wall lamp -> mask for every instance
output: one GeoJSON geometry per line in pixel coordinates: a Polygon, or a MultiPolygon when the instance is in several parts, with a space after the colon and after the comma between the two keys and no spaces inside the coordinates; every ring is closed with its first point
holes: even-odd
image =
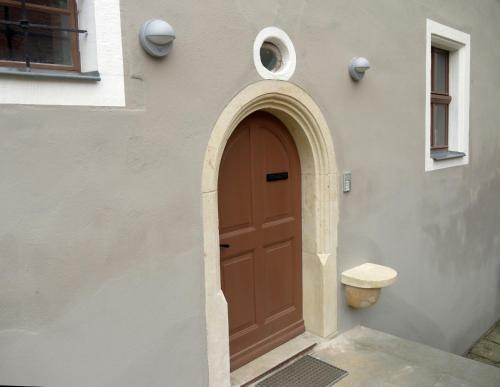
{"type": "Polygon", "coordinates": [[[370,65],[369,61],[365,58],[361,57],[356,57],[351,60],[351,61],[349,65],[349,73],[353,80],[358,81],[360,81],[364,76],[365,72],[369,69],[370,69],[370,65]]]}
{"type": "Polygon", "coordinates": [[[169,53],[173,45],[173,42],[176,37],[174,28],[168,23],[159,19],[152,19],[145,22],[142,26],[139,35],[141,45],[146,52],[152,56],[157,57],[164,57],[169,53]]]}

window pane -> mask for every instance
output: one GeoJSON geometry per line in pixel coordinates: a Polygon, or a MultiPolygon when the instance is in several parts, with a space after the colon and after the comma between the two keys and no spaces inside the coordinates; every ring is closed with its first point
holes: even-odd
{"type": "Polygon", "coordinates": [[[272,43],[268,42],[264,42],[260,49],[260,53],[261,63],[270,71],[277,71],[281,67],[282,61],[281,57],[281,53],[278,47],[272,43]]]}
{"type": "MultiPolygon", "coordinates": [[[[22,61],[24,56],[22,50],[18,49],[22,46],[23,36],[19,28],[2,24],[0,24],[0,60],[9,60],[22,61]]],[[[19,10],[5,6],[0,6],[0,19],[12,21],[18,21],[20,16],[19,10]]]]}
{"type": "Polygon", "coordinates": [[[67,9],[68,7],[69,0],[27,0],[26,4],[31,4],[42,5],[52,7],[63,8],[67,9]]]}
{"type": "Polygon", "coordinates": [[[447,64],[448,58],[447,54],[442,52],[436,51],[434,57],[434,90],[432,91],[443,94],[448,94],[447,85],[447,64]]]}
{"type": "Polygon", "coordinates": [[[446,136],[447,130],[447,113],[448,105],[442,104],[433,104],[433,125],[434,131],[433,146],[440,147],[447,146],[446,136]]]}
{"type": "MultiPolygon", "coordinates": [[[[71,37],[71,33],[38,28],[30,28],[27,43],[24,38],[24,32],[20,27],[13,25],[0,25],[0,60],[19,61],[25,61],[25,50],[27,49],[31,62],[36,63],[72,65],[71,37]]],[[[27,17],[30,23],[64,27],[70,27],[68,16],[35,11],[27,11],[27,17]]],[[[21,17],[21,11],[19,8],[7,7],[0,7],[0,19],[19,21],[21,17]]]]}

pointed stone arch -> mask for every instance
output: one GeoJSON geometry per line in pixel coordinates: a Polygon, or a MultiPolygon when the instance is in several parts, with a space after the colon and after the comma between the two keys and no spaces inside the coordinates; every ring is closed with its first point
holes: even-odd
{"type": "Polygon", "coordinates": [[[239,123],[248,115],[259,110],[266,111],[276,116],[286,125],[294,139],[298,150],[302,169],[302,216],[303,306],[304,320],[307,331],[326,338],[337,330],[337,284],[336,263],[338,208],[338,175],[331,133],[319,108],[306,92],[292,83],[282,81],[268,80],[249,85],[233,98],[220,115],[210,136],[204,160],[202,179],[202,204],[203,218],[207,344],[209,376],[209,384],[214,387],[230,386],[228,317],[227,304],[221,289],[220,278],[217,187],[220,162],[228,139],[239,123]]]}

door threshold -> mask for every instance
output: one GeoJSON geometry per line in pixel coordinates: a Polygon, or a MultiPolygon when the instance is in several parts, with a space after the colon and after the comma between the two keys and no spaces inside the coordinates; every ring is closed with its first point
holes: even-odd
{"type": "Polygon", "coordinates": [[[247,364],[231,372],[231,387],[249,386],[266,375],[285,365],[289,362],[309,352],[319,343],[325,340],[308,332],[304,333],[292,339],[270,351],[259,357],[247,364]]]}

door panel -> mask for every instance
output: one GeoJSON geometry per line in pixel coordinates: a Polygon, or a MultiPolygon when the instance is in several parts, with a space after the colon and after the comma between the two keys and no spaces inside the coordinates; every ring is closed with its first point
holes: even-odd
{"type": "Polygon", "coordinates": [[[290,264],[289,257],[293,255],[292,239],[287,241],[272,245],[265,248],[265,253],[264,260],[265,264],[264,271],[264,291],[268,296],[268,302],[265,303],[264,312],[265,319],[277,314],[294,305],[294,283],[293,274],[295,270],[294,266],[290,264]]]}
{"type": "Polygon", "coordinates": [[[294,142],[284,125],[271,114],[259,112],[251,115],[241,122],[228,141],[221,161],[218,190],[220,244],[229,246],[221,248],[221,286],[228,303],[231,363],[231,369],[235,369],[304,331],[302,316],[301,217],[300,166],[298,154],[294,142]],[[268,174],[279,174],[277,179],[269,181],[268,174]]]}
{"type": "Polygon", "coordinates": [[[248,253],[224,261],[221,266],[223,282],[224,294],[228,303],[229,311],[229,317],[230,335],[234,333],[252,326],[256,324],[255,303],[255,295],[254,258],[253,253],[248,253]]]}
{"type": "Polygon", "coordinates": [[[228,144],[224,156],[224,168],[220,168],[219,179],[228,183],[219,186],[219,196],[224,197],[224,206],[219,209],[219,217],[220,229],[224,229],[226,232],[232,229],[238,230],[245,226],[249,226],[252,222],[251,178],[251,165],[247,162],[250,158],[250,143],[249,139],[250,132],[248,130],[239,132],[228,144]]]}
{"type": "MultiPolygon", "coordinates": [[[[275,181],[264,185],[265,190],[264,215],[265,222],[292,214],[292,202],[293,198],[290,194],[292,180],[288,179],[275,181]]],[[[287,172],[290,168],[289,157],[287,153],[286,145],[281,140],[275,133],[264,130],[262,132],[262,140],[265,145],[264,161],[266,174],[271,173],[287,172]]]]}

